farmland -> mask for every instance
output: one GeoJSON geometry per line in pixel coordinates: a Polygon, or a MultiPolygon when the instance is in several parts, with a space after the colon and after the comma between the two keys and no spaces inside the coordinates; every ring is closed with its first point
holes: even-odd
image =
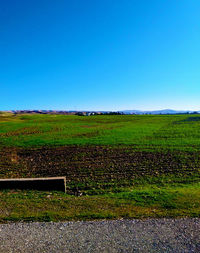
{"type": "Polygon", "coordinates": [[[131,145],[134,149],[145,150],[176,150],[191,151],[198,150],[200,146],[200,138],[199,126],[200,120],[199,116],[185,115],[132,115],[96,116],[86,117],[54,115],[23,115],[21,116],[7,115],[0,117],[1,126],[0,129],[0,146],[34,147],[41,146],[87,145],[131,145]]]}
{"type": "Polygon", "coordinates": [[[1,113],[0,118],[0,178],[55,176],[67,176],[67,194],[26,191],[0,191],[0,205],[6,207],[0,211],[0,220],[53,220],[134,217],[156,217],[171,216],[176,217],[191,216],[200,217],[200,117],[196,115],[103,115],[93,116],[57,115],[18,115],[1,113]]]}

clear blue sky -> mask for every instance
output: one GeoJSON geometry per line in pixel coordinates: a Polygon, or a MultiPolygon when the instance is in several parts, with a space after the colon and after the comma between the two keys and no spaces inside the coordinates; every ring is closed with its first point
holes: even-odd
{"type": "Polygon", "coordinates": [[[200,0],[83,0],[0,0],[0,110],[21,109],[99,110],[143,109],[162,109],[166,108],[200,110],[200,0]]]}

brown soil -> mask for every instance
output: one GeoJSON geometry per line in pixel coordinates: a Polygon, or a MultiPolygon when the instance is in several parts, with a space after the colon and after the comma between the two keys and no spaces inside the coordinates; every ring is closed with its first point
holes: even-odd
{"type": "Polygon", "coordinates": [[[37,127],[24,127],[26,128],[22,128],[18,130],[4,133],[0,133],[0,137],[7,137],[14,136],[25,135],[29,135],[41,133],[43,132],[37,127]]]}
{"type": "Polygon", "coordinates": [[[106,182],[129,180],[133,180],[139,177],[144,177],[166,175],[178,175],[182,177],[199,173],[200,169],[200,153],[168,152],[153,152],[135,151],[130,147],[89,146],[67,146],[63,147],[55,147],[49,148],[45,147],[32,149],[8,148],[0,151],[0,178],[13,177],[37,177],[66,176],[68,182],[106,182]]]}

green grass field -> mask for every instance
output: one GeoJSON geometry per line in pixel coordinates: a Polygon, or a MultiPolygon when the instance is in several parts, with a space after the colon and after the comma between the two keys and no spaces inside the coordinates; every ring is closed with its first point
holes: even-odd
{"type": "Polygon", "coordinates": [[[18,146],[23,147],[44,146],[76,145],[131,145],[136,149],[144,150],[149,149],[153,150],[166,149],[172,149],[188,151],[200,150],[200,133],[199,129],[200,123],[200,117],[197,115],[134,115],[92,116],[88,117],[61,115],[23,115],[19,116],[9,115],[0,116],[0,146],[18,146]]]}
{"type": "Polygon", "coordinates": [[[103,115],[86,117],[69,115],[15,115],[7,113],[0,113],[0,178],[51,176],[67,176],[67,194],[26,191],[0,191],[0,221],[15,220],[51,220],[117,218],[123,217],[127,218],[152,217],[182,217],[187,216],[200,217],[200,115],[192,115],[103,115]]]}

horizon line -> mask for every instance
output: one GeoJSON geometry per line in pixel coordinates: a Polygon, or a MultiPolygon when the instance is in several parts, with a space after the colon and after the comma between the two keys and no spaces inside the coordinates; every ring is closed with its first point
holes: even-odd
{"type": "Polygon", "coordinates": [[[142,111],[140,112],[149,111],[168,111],[166,110],[175,111],[189,112],[200,111],[200,109],[193,110],[191,109],[172,109],[168,108],[166,109],[126,109],[114,110],[110,109],[98,110],[87,109],[87,110],[80,109],[76,110],[68,109],[16,109],[4,110],[0,110],[0,112],[4,112],[21,111],[61,111],[70,112],[74,112],[85,111],[83,112],[91,111],[95,112],[108,111],[115,112],[132,111],[142,111]]]}

